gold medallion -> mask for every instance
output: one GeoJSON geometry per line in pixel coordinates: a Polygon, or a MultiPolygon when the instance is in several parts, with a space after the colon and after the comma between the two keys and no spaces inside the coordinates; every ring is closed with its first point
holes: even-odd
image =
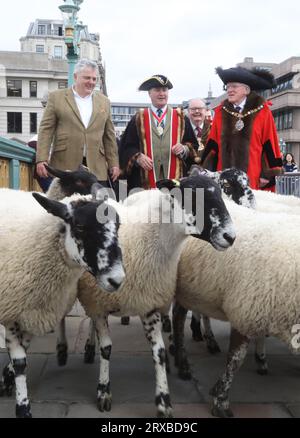
{"type": "Polygon", "coordinates": [[[240,119],[236,122],[235,127],[237,131],[241,131],[244,127],[245,126],[243,121],[244,120],[240,119]]]}
{"type": "Polygon", "coordinates": [[[158,125],[160,126],[157,126],[157,130],[159,135],[162,136],[164,131],[165,130],[161,127],[163,126],[158,125]]]}
{"type": "Polygon", "coordinates": [[[200,151],[204,150],[205,146],[204,145],[201,141],[198,141],[199,146],[198,147],[198,151],[200,151]]]}

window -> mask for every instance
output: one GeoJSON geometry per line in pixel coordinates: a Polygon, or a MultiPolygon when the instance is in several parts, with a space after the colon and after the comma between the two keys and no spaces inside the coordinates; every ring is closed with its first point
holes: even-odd
{"type": "Polygon", "coordinates": [[[54,58],[58,59],[62,59],[63,55],[63,51],[62,46],[54,46],[54,58]]]}
{"type": "Polygon", "coordinates": [[[58,84],[58,89],[64,89],[68,87],[68,85],[67,81],[59,81],[58,84]]]}
{"type": "Polygon", "coordinates": [[[59,36],[63,36],[63,28],[62,26],[54,25],[54,35],[59,36]]]}
{"type": "Polygon", "coordinates": [[[45,35],[46,33],[46,26],[44,25],[38,25],[38,35],[45,35]]]}
{"type": "Polygon", "coordinates": [[[8,112],[7,115],[7,132],[10,133],[22,133],[22,113],[20,112],[8,112]]]}
{"type": "Polygon", "coordinates": [[[286,110],[284,111],[277,112],[274,114],[274,118],[276,126],[278,131],[289,129],[291,129],[293,126],[293,111],[291,110],[286,110]]]}
{"type": "Polygon", "coordinates": [[[36,52],[39,53],[44,53],[44,45],[36,45],[36,52]]]}
{"type": "Polygon", "coordinates": [[[37,133],[37,113],[30,113],[30,133],[34,134],[37,133]]]}
{"type": "Polygon", "coordinates": [[[20,80],[7,79],[7,97],[22,97],[22,81],[20,80]]]}
{"type": "Polygon", "coordinates": [[[30,97],[37,97],[37,81],[30,81],[30,97]]]}

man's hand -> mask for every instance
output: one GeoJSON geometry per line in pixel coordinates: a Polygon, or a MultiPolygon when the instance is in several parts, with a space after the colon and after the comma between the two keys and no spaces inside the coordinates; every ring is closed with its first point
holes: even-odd
{"type": "Polygon", "coordinates": [[[153,168],[153,161],[148,157],[145,154],[141,153],[137,159],[136,162],[137,160],[138,165],[144,169],[144,170],[149,171],[153,168]]]}
{"type": "Polygon", "coordinates": [[[184,146],[182,144],[178,143],[172,147],[172,152],[174,155],[179,156],[183,154],[185,150],[184,146]]]}
{"type": "Polygon", "coordinates": [[[48,164],[47,161],[43,161],[45,162],[40,162],[36,164],[36,171],[39,177],[46,178],[49,176],[49,175],[45,167],[45,164],[48,164]]]}
{"type": "Polygon", "coordinates": [[[120,170],[118,166],[110,168],[109,172],[110,174],[111,179],[114,183],[117,180],[120,174],[120,170]]]}

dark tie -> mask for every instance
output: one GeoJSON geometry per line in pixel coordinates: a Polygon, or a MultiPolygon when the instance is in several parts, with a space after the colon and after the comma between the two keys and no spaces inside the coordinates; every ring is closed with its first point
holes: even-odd
{"type": "Polygon", "coordinates": [[[197,138],[201,138],[202,134],[202,129],[200,127],[196,127],[196,129],[197,135],[196,133],[197,138]]]}
{"type": "Polygon", "coordinates": [[[241,109],[241,107],[237,106],[234,108],[234,111],[240,113],[241,109]]]}
{"type": "MultiPolygon", "coordinates": [[[[157,122],[157,126],[161,126],[164,130],[165,125],[163,120],[162,119],[161,123],[157,122]]],[[[163,112],[163,110],[161,109],[157,109],[157,113],[158,117],[162,117],[161,116],[163,112]]]]}

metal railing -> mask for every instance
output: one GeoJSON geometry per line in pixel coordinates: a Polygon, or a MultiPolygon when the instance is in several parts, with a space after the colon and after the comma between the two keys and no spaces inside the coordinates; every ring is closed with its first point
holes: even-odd
{"type": "Polygon", "coordinates": [[[294,173],[285,173],[284,175],[278,176],[276,178],[276,193],[284,195],[293,195],[299,197],[300,197],[300,172],[294,173]]]}

